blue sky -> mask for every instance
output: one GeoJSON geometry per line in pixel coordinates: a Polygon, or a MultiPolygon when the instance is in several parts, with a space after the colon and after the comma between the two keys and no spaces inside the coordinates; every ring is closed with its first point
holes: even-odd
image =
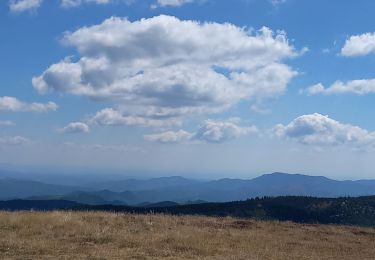
{"type": "Polygon", "coordinates": [[[375,87],[375,21],[372,17],[375,1],[308,1],[286,0],[282,1],[254,0],[217,1],[211,0],[48,0],[19,0],[0,2],[0,72],[0,164],[23,168],[27,167],[56,169],[80,167],[120,171],[125,173],[146,172],[157,175],[176,174],[198,177],[250,177],[273,171],[285,171],[328,176],[343,179],[374,178],[375,123],[372,116],[375,87]]]}

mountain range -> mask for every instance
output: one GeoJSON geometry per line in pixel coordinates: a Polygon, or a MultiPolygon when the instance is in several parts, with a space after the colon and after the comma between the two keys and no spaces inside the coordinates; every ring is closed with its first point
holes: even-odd
{"type": "Polygon", "coordinates": [[[312,176],[297,174],[273,173],[250,179],[224,179],[204,181],[188,179],[177,176],[147,179],[146,180],[130,179],[111,181],[100,181],[78,186],[49,184],[31,180],[6,178],[0,179],[0,200],[18,199],[57,200],[64,200],[91,205],[102,205],[102,204],[143,206],[163,202],[170,202],[182,204],[191,204],[205,202],[225,202],[243,200],[251,198],[268,196],[272,197],[281,196],[301,196],[324,197],[360,196],[375,195],[375,180],[341,181],[331,179],[321,176],[312,176]]]}

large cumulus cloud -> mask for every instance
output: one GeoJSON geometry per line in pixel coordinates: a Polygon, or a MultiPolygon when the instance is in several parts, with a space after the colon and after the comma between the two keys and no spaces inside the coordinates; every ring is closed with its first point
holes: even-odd
{"type": "Polygon", "coordinates": [[[375,132],[370,132],[357,126],[341,123],[324,115],[317,113],[313,114],[303,115],[295,119],[286,125],[279,124],[273,129],[276,135],[281,138],[294,140],[302,144],[309,145],[323,146],[342,145],[352,145],[358,147],[364,147],[373,146],[375,143],[375,132]]]}
{"type": "Polygon", "coordinates": [[[65,33],[62,42],[77,49],[79,58],[66,58],[52,65],[39,76],[33,77],[33,85],[41,94],[52,91],[87,97],[94,99],[112,102],[115,110],[123,118],[136,117],[137,119],[166,121],[191,115],[213,113],[225,110],[243,100],[272,97],[283,93],[292,77],[296,75],[295,71],[283,62],[285,59],[294,57],[299,54],[288,42],[287,38],[283,32],[274,33],[266,27],[256,32],[227,23],[224,24],[181,20],[175,17],[163,15],[136,21],[113,17],[104,21],[100,24],[65,33]]]}
{"type": "Polygon", "coordinates": [[[373,32],[368,32],[370,33],[366,33],[359,35],[354,35],[348,38],[345,43],[341,50],[341,55],[349,57],[352,56],[364,56],[370,54],[374,54],[375,52],[375,33],[373,32]]]}

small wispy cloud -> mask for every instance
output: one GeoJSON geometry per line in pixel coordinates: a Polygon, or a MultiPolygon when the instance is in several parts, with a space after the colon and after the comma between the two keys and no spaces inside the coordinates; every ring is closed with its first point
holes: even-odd
{"type": "Polygon", "coordinates": [[[231,118],[227,120],[214,120],[208,119],[200,126],[196,132],[192,133],[183,130],[175,131],[168,131],[160,133],[147,135],[144,136],[144,139],[148,141],[164,143],[185,143],[191,141],[198,141],[210,143],[221,143],[226,141],[235,139],[249,134],[255,133],[259,130],[254,126],[239,126],[240,120],[239,118],[231,118]]]}
{"type": "Polygon", "coordinates": [[[190,3],[194,2],[196,0],[157,0],[155,4],[151,5],[151,8],[163,7],[167,7],[169,6],[173,7],[177,7],[190,3]]]}
{"type": "Polygon", "coordinates": [[[71,123],[70,123],[66,126],[60,129],[58,129],[58,132],[63,133],[67,133],[71,134],[78,133],[89,133],[90,131],[90,127],[86,124],[82,122],[73,122],[71,123]]]}
{"type": "Polygon", "coordinates": [[[19,13],[27,11],[36,11],[41,5],[43,1],[44,0],[10,0],[9,3],[9,7],[10,11],[15,13],[19,13]]]}
{"type": "Polygon", "coordinates": [[[353,94],[360,95],[371,94],[375,93],[375,79],[362,79],[358,80],[353,80],[344,82],[342,81],[338,81],[334,82],[331,86],[326,87],[321,83],[316,84],[311,86],[306,89],[301,91],[301,93],[305,93],[309,95],[323,94],[327,95],[338,94],[353,94]]]}
{"type": "Polygon", "coordinates": [[[0,137],[0,145],[3,146],[15,146],[27,144],[31,142],[30,140],[24,137],[20,136],[14,136],[10,137],[0,137]]]}
{"type": "Polygon", "coordinates": [[[5,120],[0,120],[0,126],[12,126],[16,125],[13,121],[5,120]]]}
{"type": "Polygon", "coordinates": [[[0,111],[21,112],[36,112],[40,113],[43,112],[56,111],[58,107],[57,103],[52,102],[44,103],[35,103],[37,102],[29,103],[23,102],[14,97],[4,96],[0,98],[0,111]]]}
{"type": "Polygon", "coordinates": [[[287,0],[269,0],[270,3],[275,7],[276,7],[287,2],[287,0]]]}

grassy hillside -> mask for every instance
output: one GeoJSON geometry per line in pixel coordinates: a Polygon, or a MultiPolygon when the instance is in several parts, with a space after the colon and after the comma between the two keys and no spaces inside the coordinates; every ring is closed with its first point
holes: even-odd
{"type": "Polygon", "coordinates": [[[286,222],[271,222],[226,218],[156,215],[139,215],[98,212],[14,212],[0,212],[0,259],[79,259],[84,258],[97,259],[276,259],[372,259],[375,255],[375,229],[367,228],[322,225],[305,225],[286,222]]]}

